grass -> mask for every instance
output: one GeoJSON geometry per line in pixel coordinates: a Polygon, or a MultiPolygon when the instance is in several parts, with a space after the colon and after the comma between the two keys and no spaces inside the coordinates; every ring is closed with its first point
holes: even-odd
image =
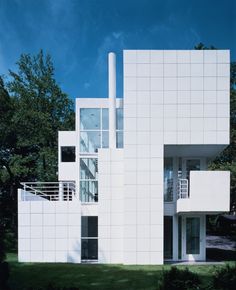
{"type": "MultiPolygon", "coordinates": [[[[12,290],[22,290],[30,287],[34,290],[48,286],[49,283],[53,283],[55,286],[62,287],[77,287],[81,290],[98,290],[115,289],[136,290],[157,290],[158,279],[160,279],[163,269],[167,270],[171,267],[170,265],[158,266],[136,266],[114,265],[91,265],[52,263],[18,263],[16,254],[8,254],[7,259],[10,265],[10,278],[9,285],[12,290]]],[[[215,266],[211,265],[194,265],[187,267],[192,271],[198,273],[204,284],[206,285],[215,269],[224,266],[220,265],[215,266]]],[[[178,266],[178,268],[184,268],[187,266],[178,266]]]]}

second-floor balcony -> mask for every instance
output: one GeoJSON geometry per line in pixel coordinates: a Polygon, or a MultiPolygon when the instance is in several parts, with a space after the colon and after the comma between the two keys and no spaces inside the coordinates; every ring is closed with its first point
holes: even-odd
{"type": "Polygon", "coordinates": [[[189,179],[178,179],[178,196],[177,203],[176,207],[177,213],[200,213],[204,212],[207,213],[211,213],[224,212],[229,211],[230,207],[230,171],[190,171],[189,179]]]}

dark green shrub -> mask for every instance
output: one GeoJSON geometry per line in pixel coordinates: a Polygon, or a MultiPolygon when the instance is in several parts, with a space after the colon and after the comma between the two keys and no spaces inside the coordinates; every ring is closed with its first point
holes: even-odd
{"type": "Polygon", "coordinates": [[[235,290],[236,288],[236,264],[233,266],[226,265],[225,267],[224,267],[220,269],[216,270],[216,272],[214,273],[212,285],[212,289],[227,290],[235,290]]]}
{"type": "Polygon", "coordinates": [[[187,268],[183,270],[181,270],[175,267],[171,267],[171,269],[167,271],[163,271],[163,275],[161,283],[159,287],[160,290],[193,290],[200,289],[201,283],[199,277],[196,273],[190,272],[187,268]]]}

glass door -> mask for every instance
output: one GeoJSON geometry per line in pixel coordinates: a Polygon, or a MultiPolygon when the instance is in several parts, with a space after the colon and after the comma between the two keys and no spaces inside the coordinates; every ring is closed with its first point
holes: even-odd
{"type": "Polygon", "coordinates": [[[204,231],[205,227],[204,222],[204,218],[201,216],[188,216],[183,218],[183,242],[182,246],[183,252],[183,259],[186,260],[192,261],[197,260],[203,260],[205,259],[204,250],[204,231]]]}

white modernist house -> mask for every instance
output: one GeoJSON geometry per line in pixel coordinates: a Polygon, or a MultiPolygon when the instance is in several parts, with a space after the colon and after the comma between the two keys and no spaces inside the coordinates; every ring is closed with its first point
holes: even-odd
{"type": "Polygon", "coordinates": [[[59,166],[58,175],[59,183],[24,183],[18,194],[19,250],[19,261],[30,262],[86,262],[136,264],[162,264],[166,260],[180,261],[185,260],[190,261],[205,260],[206,215],[229,211],[230,197],[230,173],[226,171],[208,171],[208,165],[229,143],[229,105],[230,59],[228,50],[125,50],[123,57],[123,75],[124,93],[123,98],[116,98],[116,62],[114,53],[109,53],[109,98],[77,98],[76,103],[76,131],[59,132],[58,151],[59,166]]]}

